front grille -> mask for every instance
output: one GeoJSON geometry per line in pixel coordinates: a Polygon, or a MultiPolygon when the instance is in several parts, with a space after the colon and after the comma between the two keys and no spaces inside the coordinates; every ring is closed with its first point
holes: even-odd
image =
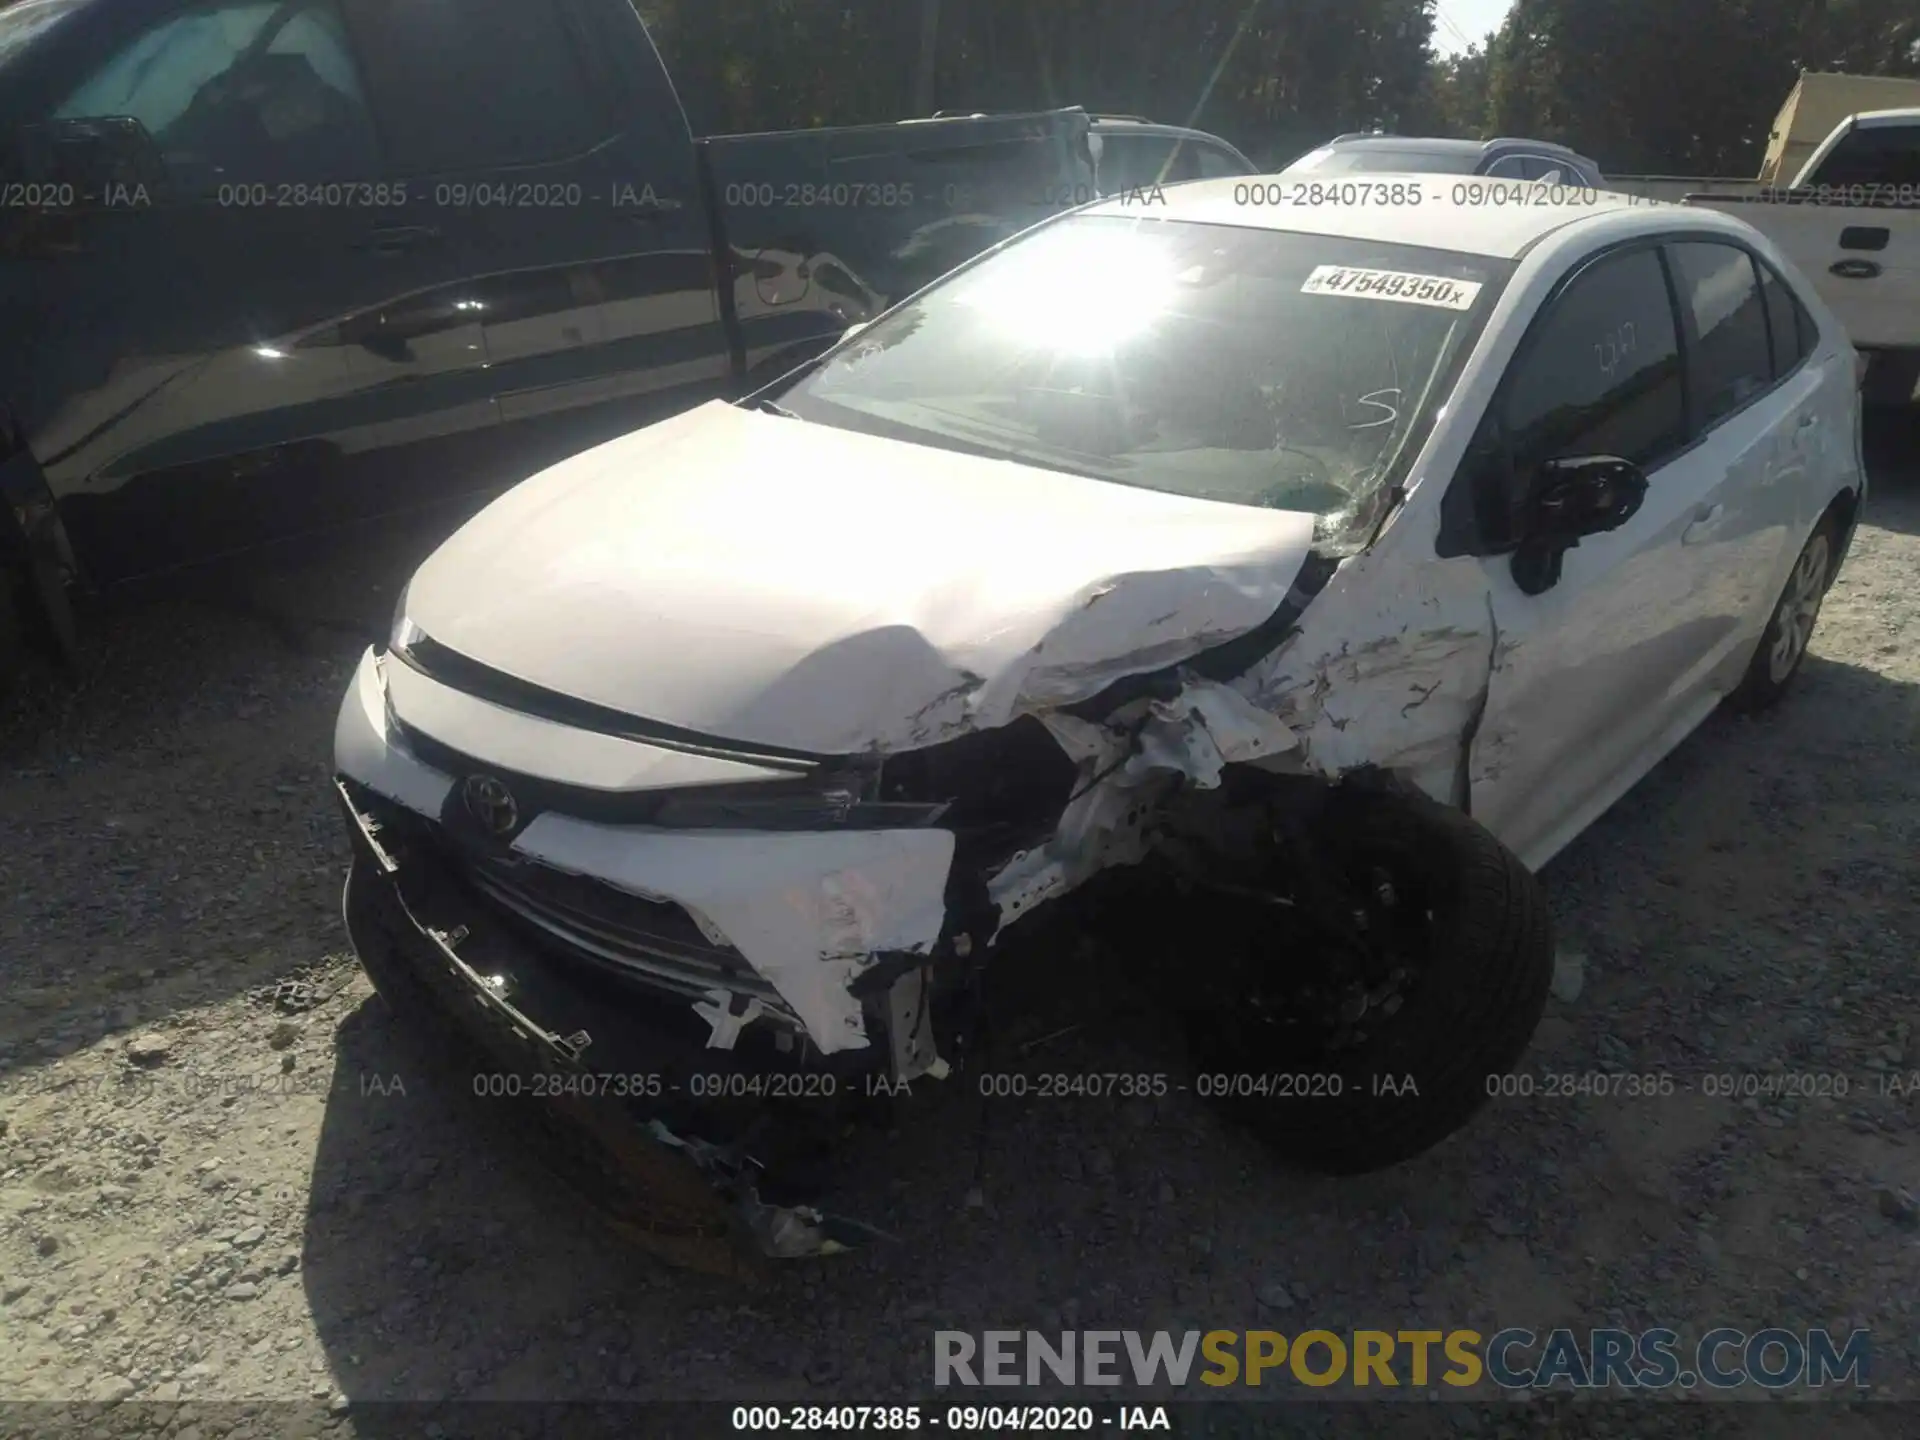
{"type": "Polygon", "coordinates": [[[798,1023],[778,994],[735,948],[709,940],[685,909],[674,903],[643,899],[589,877],[570,874],[534,862],[488,857],[465,858],[461,872],[474,893],[543,946],[652,988],[696,999],[715,988],[760,999],[779,1016],[798,1023]]]}

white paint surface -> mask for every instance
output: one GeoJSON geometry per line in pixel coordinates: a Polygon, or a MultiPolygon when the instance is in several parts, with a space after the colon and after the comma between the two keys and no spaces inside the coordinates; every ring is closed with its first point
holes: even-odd
{"type": "Polygon", "coordinates": [[[527,481],[477,516],[428,560],[409,587],[408,616],[439,643],[522,679],[633,714],[733,740],[831,754],[912,748],[1089,696],[1119,676],[1164,668],[1261,623],[1283,599],[1311,543],[1311,517],[1183,497],[890,441],[714,403],[581,454],[527,481]]]}
{"type": "Polygon", "coordinates": [[[515,841],[515,850],[565,871],[589,875],[640,896],[682,903],[704,915],[782,995],[825,1054],[864,1047],[868,1042],[860,1006],[846,987],[884,951],[927,952],[944,923],[944,892],[954,844],[952,832],[936,829],[831,833],[677,832],[593,824],[548,812],[534,819],[515,841]]]}

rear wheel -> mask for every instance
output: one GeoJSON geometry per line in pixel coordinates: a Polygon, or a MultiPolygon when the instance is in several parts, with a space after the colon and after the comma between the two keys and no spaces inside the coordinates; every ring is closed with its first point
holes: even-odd
{"type": "Polygon", "coordinates": [[[1797,559],[1742,681],[1727,699],[1732,708],[1751,712],[1766,709],[1781,700],[1803,664],[1832,575],[1839,526],[1830,515],[1817,526],[1797,559]]]}
{"type": "Polygon", "coordinates": [[[1236,997],[1196,1017],[1197,1088],[1293,1162],[1330,1174],[1356,1174],[1391,1166],[1421,1153],[1466,1123],[1523,1054],[1544,1009],[1553,967],[1552,925],[1539,884],[1515,856],[1468,816],[1418,793],[1342,789],[1332,793],[1324,817],[1307,838],[1322,875],[1308,894],[1295,865],[1282,860],[1266,886],[1274,899],[1264,945],[1256,940],[1234,982],[1236,997]]]}

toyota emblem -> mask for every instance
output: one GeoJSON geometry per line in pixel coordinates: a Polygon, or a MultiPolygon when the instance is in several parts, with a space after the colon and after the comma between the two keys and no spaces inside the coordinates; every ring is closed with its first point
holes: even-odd
{"type": "Polygon", "coordinates": [[[510,834],[518,824],[519,815],[515,799],[504,782],[490,775],[472,775],[465,780],[462,793],[465,806],[470,816],[489,834],[503,836],[510,834]]]}

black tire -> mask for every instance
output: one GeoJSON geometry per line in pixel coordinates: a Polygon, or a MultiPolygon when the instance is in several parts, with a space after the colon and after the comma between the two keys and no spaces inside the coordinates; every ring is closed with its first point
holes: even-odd
{"type": "Polygon", "coordinates": [[[1756,713],[1772,707],[1785,696],[1802,667],[1825,594],[1832,581],[1839,557],[1839,523],[1831,511],[1815,528],[1798,557],[1739,685],[1726,697],[1729,708],[1745,713],[1756,713]],[[1791,645],[1782,642],[1797,606],[1804,615],[1804,630],[1791,645]],[[1807,598],[1801,593],[1809,580],[1817,581],[1817,590],[1810,596],[1811,612],[1803,611],[1807,598]]]}
{"type": "MultiPolygon", "coordinates": [[[[1254,1027],[1240,1021],[1224,1048],[1216,1028],[1198,1050],[1202,1073],[1267,1077],[1268,1093],[1217,1097],[1221,1108],[1259,1135],[1286,1161],[1326,1174],[1351,1175],[1387,1168],[1422,1153],[1467,1123],[1524,1053],[1545,1007],[1555,959],[1551,919],[1538,882],[1513,853],[1467,815],[1419,793],[1342,789],[1331,794],[1326,816],[1312,837],[1330,873],[1390,873],[1418,940],[1419,960],[1399,999],[1357,1049],[1327,1049],[1317,1032],[1264,1018],[1254,1027]]],[[[1288,889],[1288,876],[1274,876],[1274,889],[1288,889]]],[[[1281,951],[1281,961],[1296,969],[1298,958],[1281,951]]]]}

